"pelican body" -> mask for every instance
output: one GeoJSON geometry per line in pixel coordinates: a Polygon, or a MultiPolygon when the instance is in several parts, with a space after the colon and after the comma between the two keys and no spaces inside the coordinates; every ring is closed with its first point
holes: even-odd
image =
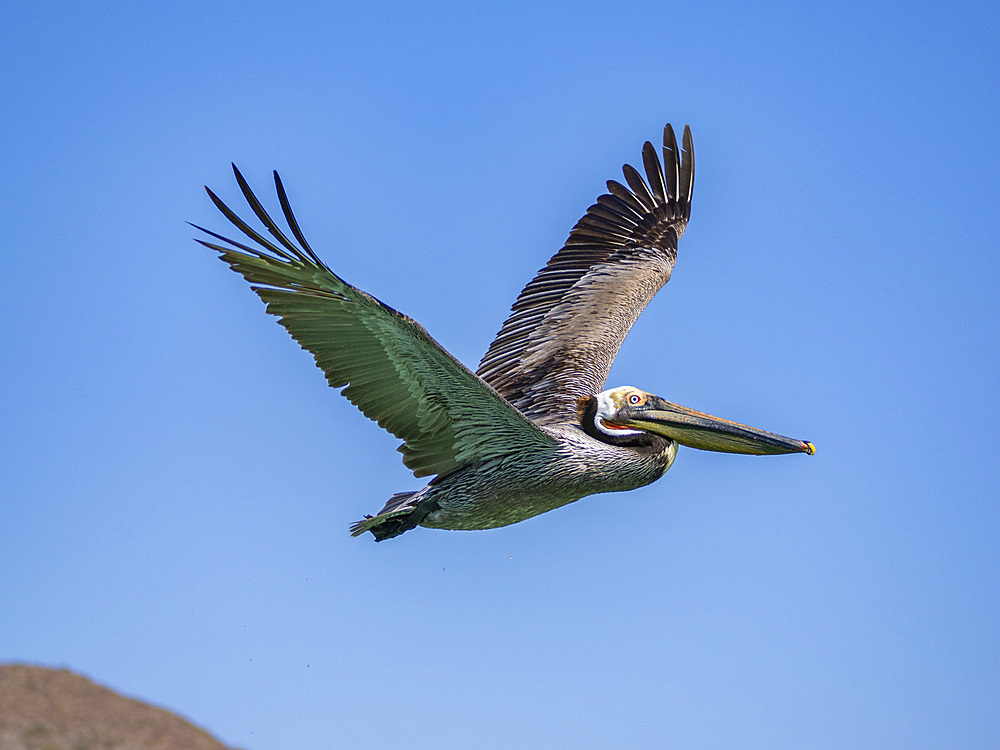
{"type": "Polygon", "coordinates": [[[254,244],[250,246],[196,226],[219,243],[198,239],[244,277],[296,341],[312,355],[329,382],[365,414],[404,442],[399,449],[415,476],[434,476],[422,490],[395,494],[377,515],[365,517],[350,528],[355,537],[369,530],[378,542],[419,526],[465,531],[511,525],[593,494],[634,489],[656,481],[671,467],[680,444],[705,450],[750,454],[815,453],[812,443],[781,436],[683,407],[629,385],[604,390],[609,369],[631,325],[672,273],[679,239],[689,220],[694,173],[693,143],[686,126],[680,150],[670,124],[663,131],[662,162],[649,141],[641,151],[646,179],[627,163],[623,168],[626,185],[613,181],[572,230],[565,244],[523,290],[474,374],[440,346],[420,324],[339,278],[312,251],[297,223],[279,175],[274,173],[277,195],[292,240],[264,209],[235,165],[233,170],[243,196],[271,238],[250,227],[206,187],[215,206],[254,244]]]}

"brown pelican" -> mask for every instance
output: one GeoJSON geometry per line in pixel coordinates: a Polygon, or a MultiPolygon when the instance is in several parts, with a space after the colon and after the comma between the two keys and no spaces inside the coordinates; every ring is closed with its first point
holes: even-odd
{"type": "Polygon", "coordinates": [[[694,411],[628,385],[604,391],[608,371],[630,327],[653,296],[670,279],[678,243],[689,219],[694,175],[694,156],[690,129],[685,127],[681,152],[670,124],[663,129],[663,166],[649,141],[641,150],[646,180],[630,165],[622,167],[627,186],[613,181],[572,230],[565,244],[522,291],[475,374],[442,348],[418,323],[336,276],[309,246],[295,218],[279,176],[274,173],[277,196],[292,239],[270,217],[233,164],[236,180],[250,207],[272,238],[267,238],[247,224],[206,187],[215,206],[256,246],[249,246],[196,226],[223,245],[198,239],[245,278],[295,340],[312,354],[331,386],[338,389],[368,417],[402,440],[403,463],[418,477],[434,475],[423,489],[395,494],[376,516],[367,516],[350,528],[355,536],[370,530],[378,542],[419,526],[444,529],[485,529],[513,524],[596,493],[634,489],[659,479],[671,466],[679,444],[705,450],[751,454],[814,453],[814,445],[694,411]]]}

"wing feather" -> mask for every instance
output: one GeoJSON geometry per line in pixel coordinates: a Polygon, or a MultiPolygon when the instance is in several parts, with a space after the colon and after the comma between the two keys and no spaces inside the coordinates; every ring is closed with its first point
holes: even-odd
{"type": "Polygon", "coordinates": [[[669,199],[664,176],[655,148],[648,141],[644,146],[642,152],[644,167],[651,188],[653,193],[655,205],[660,206],[666,205],[669,199]]]}
{"type": "Polygon", "coordinates": [[[528,417],[540,423],[574,420],[578,399],[601,391],[624,337],[648,302],[669,278],[676,255],[677,242],[689,220],[694,171],[693,144],[689,128],[685,127],[681,152],[671,125],[666,125],[663,136],[663,166],[653,146],[647,142],[641,150],[646,179],[627,163],[622,169],[627,186],[612,180],[607,183],[608,193],[599,197],[571,232],[564,246],[520,293],[509,316],[481,362],[477,374],[528,417]]]}
{"type": "Polygon", "coordinates": [[[400,449],[405,464],[418,476],[447,474],[471,462],[516,451],[554,448],[555,440],[511,406],[495,390],[452,357],[418,323],[337,277],[310,249],[296,221],[277,172],[274,179],[284,217],[298,245],[289,239],[259,202],[242,175],[234,166],[237,182],[251,209],[277,244],[248,225],[206,187],[210,198],[231,223],[260,247],[249,246],[196,226],[221,244],[198,239],[201,244],[220,253],[221,259],[243,276],[295,340],[312,355],[331,386],[338,389],[367,416],[404,441],[400,449]]]}
{"type": "Polygon", "coordinates": [[[635,168],[626,163],[623,167],[623,173],[629,186],[647,214],[655,214],[657,204],[655,199],[646,183],[635,168]]]}

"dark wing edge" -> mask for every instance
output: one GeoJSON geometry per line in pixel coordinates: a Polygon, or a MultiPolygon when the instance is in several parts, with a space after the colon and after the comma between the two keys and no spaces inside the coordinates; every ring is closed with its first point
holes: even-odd
{"type": "Polygon", "coordinates": [[[628,163],[622,168],[626,184],[608,180],[608,193],[601,195],[574,227],[564,245],[519,294],[508,317],[480,363],[477,374],[530,418],[540,421],[564,421],[575,416],[577,399],[601,391],[626,333],[653,296],[669,278],[676,256],[677,243],[690,217],[694,175],[693,141],[688,125],[683,130],[683,150],[679,149],[673,128],[668,123],[663,130],[663,168],[652,144],[646,141],[641,152],[646,180],[628,163]]]}
{"type": "Polygon", "coordinates": [[[400,447],[404,463],[417,476],[447,474],[475,460],[519,450],[552,447],[554,441],[445,350],[418,323],[344,281],[331,271],[309,247],[293,214],[277,171],[273,176],[283,216],[298,245],[287,237],[259,202],[241,173],[233,164],[237,182],[246,201],[274,242],[252,228],[206,187],[207,194],[229,221],[258,246],[252,247],[196,225],[191,225],[217,241],[195,240],[220,254],[220,258],[250,283],[251,287],[302,348],[310,352],[332,387],[337,388],[368,417],[405,442],[400,447]]]}

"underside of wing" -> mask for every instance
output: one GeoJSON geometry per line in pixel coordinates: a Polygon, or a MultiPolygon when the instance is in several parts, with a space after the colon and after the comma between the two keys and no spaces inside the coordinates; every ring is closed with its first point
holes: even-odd
{"type": "Polygon", "coordinates": [[[564,246],[520,293],[509,316],[481,362],[477,374],[526,415],[538,422],[559,422],[574,419],[578,399],[602,391],[611,366],[629,329],[647,304],[669,278],[676,256],[677,243],[689,219],[694,175],[693,145],[689,128],[685,127],[682,152],[678,147],[672,126],[664,127],[662,167],[653,144],[646,142],[642,152],[646,180],[630,165],[622,167],[627,186],[609,180],[608,193],[599,197],[571,232],[564,246]]]}
{"type": "Polygon", "coordinates": [[[343,394],[370,418],[404,441],[400,449],[405,464],[418,476],[449,473],[462,466],[486,457],[554,445],[553,440],[441,347],[420,324],[338,278],[312,251],[300,230],[276,171],[275,184],[284,217],[296,242],[291,241],[267,213],[234,165],[237,182],[251,209],[274,240],[268,239],[245,223],[210,190],[206,189],[218,209],[256,246],[249,246],[196,226],[222,244],[198,240],[203,245],[219,252],[221,259],[246,278],[267,307],[302,347],[309,351],[333,388],[344,388],[343,394]]]}

